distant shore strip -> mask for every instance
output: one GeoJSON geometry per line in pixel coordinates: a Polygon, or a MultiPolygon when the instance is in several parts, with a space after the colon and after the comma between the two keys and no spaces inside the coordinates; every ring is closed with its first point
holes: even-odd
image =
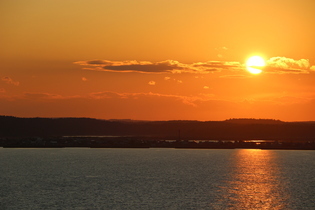
{"type": "Polygon", "coordinates": [[[109,136],[105,137],[99,136],[91,137],[85,136],[81,137],[77,136],[73,137],[69,136],[64,137],[34,138],[4,138],[0,139],[0,146],[4,148],[56,148],[77,147],[100,148],[161,148],[206,149],[276,149],[299,150],[315,150],[315,140],[311,141],[306,141],[298,140],[300,141],[284,140],[179,140],[181,139],[173,140],[158,139],[139,137],[121,137],[109,136]]]}

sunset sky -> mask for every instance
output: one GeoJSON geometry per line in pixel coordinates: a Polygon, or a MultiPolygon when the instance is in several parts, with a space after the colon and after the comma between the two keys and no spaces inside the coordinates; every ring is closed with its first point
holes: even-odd
{"type": "Polygon", "coordinates": [[[315,121],[315,0],[134,0],[0,0],[0,115],[11,115],[21,117],[89,117],[103,119],[170,120],[224,120],[230,118],[269,118],[287,121],[315,121]],[[248,58],[256,55],[265,59],[266,65],[260,74],[252,74],[248,72],[245,65],[248,58]]]}

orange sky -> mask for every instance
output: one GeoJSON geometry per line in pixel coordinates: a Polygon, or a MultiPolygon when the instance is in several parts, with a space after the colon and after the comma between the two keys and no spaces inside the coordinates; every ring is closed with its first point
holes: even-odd
{"type": "Polygon", "coordinates": [[[230,118],[269,118],[291,121],[315,120],[315,0],[236,0],[133,0],[1,0],[0,8],[0,115],[12,115],[22,117],[89,117],[106,119],[173,120],[222,120],[230,118]],[[266,61],[267,65],[261,74],[253,75],[246,71],[245,60],[254,55],[261,55],[266,61]]]}

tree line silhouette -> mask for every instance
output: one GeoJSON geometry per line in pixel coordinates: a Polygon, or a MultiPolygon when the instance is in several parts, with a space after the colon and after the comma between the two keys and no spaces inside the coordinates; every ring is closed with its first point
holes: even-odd
{"type": "Polygon", "coordinates": [[[302,141],[315,141],[315,122],[284,122],[279,120],[269,119],[248,119],[244,118],[236,119],[231,119],[223,121],[191,121],[187,120],[165,121],[145,121],[123,120],[104,120],[88,118],[22,118],[10,116],[0,116],[0,138],[37,137],[83,136],[100,136],[104,135],[117,136],[134,136],[152,138],[167,139],[198,140],[209,139],[224,140],[252,140],[256,139],[273,140],[302,141]]]}

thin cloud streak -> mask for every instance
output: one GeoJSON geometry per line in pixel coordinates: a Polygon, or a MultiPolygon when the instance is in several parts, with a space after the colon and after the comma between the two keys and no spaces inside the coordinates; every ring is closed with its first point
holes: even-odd
{"type": "Polygon", "coordinates": [[[21,97],[17,97],[21,99],[34,100],[51,100],[58,99],[56,100],[69,99],[76,98],[80,98],[82,97],[77,95],[75,96],[64,96],[57,94],[45,93],[35,92],[37,93],[31,92],[27,92],[21,97]]]}
{"type": "Polygon", "coordinates": [[[242,65],[238,62],[228,62],[214,61],[200,62],[191,64],[187,64],[181,63],[177,61],[172,60],[168,60],[159,62],[155,62],[155,63],[147,61],[120,61],[98,60],[92,60],[88,61],[79,61],[74,63],[79,65],[86,66],[86,70],[102,71],[115,72],[132,72],[152,74],[171,73],[195,73],[204,74],[212,72],[220,71],[224,69],[243,69],[242,65]]]}
{"type": "Polygon", "coordinates": [[[21,96],[11,97],[10,100],[37,100],[55,100],[78,99],[100,100],[107,99],[138,99],[142,97],[149,98],[156,97],[173,99],[182,101],[185,105],[197,106],[197,102],[203,102],[208,101],[215,100],[213,94],[200,94],[196,96],[188,96],[169,94],[165,94],[149,92],[129,93],[122,93],[111,91],[103,91],[101,92],[94,92],[87,95],[81,96],[77,95],[71,96],[63,96],[58,94],[44,93],[32,93],[28,92],[21,96]]]}
{"type": "Polygon", "coordinates": [[[7,84],[11,84],[17,86],[19,86],[20,83],[18,81],[14,81],[14,80],[7,76],[3,77],[2,76],[2,81],[6,82],[7,84]]]}
{"type": "Polygon", "coordinates": [[[198,102],[214,100],[214,95],[210,94],[201,94],[197,96],[186,96],[169,94],[151,93],[153,92],[144,93],[146,92],[138,93],[120,93],[109,91],[105,91],[103,92],[91,93],[89,98],[96,99],[108,99],[112,98],[129,99],[137,99],[140,97],[157,97],[172,98],[177,100],[181,100],[184,104],[191,105],[196,107],[197,106],[196,102],[198,102]]]}

